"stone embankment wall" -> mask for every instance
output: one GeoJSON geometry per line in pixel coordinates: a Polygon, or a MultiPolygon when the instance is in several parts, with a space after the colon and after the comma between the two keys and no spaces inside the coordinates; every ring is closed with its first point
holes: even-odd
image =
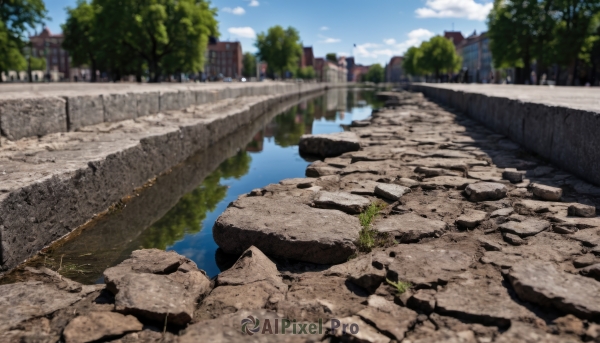
{"type": "Polygon", "coordinates": [[[567,87],[544,87],[500,85],[445,85],[411,84],[411,90],[421,92],[430,99],[449,105],[482,123],[494,131],[505,135],[528,150],[534,152],[556,165],[596,185],[600,185],[600,92],[594,89],[567,87]]]}
{"type": "Polygon", "coordinates": [[[91,92],[67,95],[64,90],[57,91],[57,96],[46,90],[40,94],[24,93],[21,99],[14,94],[0,92],[0,110],[4,133],[8,133],[0,152],[0,271],[8,270],[114,205],[156,176],[183,162],[197,151],[210,148],[214,143],[255,120],[267,111],[285,101],[292,101],[302,95],[327,89],[327,84],[266,83],[243,86],[236,85],[181,89],[173,88],[157,91],[144,87],[137,89],[120,89],[114,93],[100,89],[98,95],[91,92]],[[78,113],[82,127],[75,129],[66,122],[73,122],[74,113],[78,113]],[[14,141],[9,139],[31,135],[37,136],[14,141]]]}

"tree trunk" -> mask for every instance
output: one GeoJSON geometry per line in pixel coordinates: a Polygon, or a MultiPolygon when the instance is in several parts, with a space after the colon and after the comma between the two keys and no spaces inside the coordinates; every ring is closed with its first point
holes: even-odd
{"type": "Polygon", "coordinates": [[[567,86],[570,86],[574,85],[575,74],[576,66],[576,60],[574,60],[569,64],[569,68],[567,80],[567,86]]]}
{"type": "Polygon", "coordinates": [[[91,82],[97,82],[97,71],[96,62],[93,58],[91,61],[91,82]]]}

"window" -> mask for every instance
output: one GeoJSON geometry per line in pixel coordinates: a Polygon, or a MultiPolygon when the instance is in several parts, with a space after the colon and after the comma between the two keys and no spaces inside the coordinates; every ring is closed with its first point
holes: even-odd
{"type": "Polygon", "coordinates": [[[226,44],[226,50],[229,50],[230,46],[230,44],[226,44]]]}

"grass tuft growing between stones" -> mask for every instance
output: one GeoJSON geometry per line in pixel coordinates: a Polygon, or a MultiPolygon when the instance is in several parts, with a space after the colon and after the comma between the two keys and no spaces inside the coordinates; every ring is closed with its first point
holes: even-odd
{"type": "Polygon", "coordinates": [[[359,251],[364,252],[370,252],[380,241],[385,242],[387,237],[378,237],[379,234],[371,227],[373,221],[377,216],[382,209],[386,207],[385,203],[378,202],[374,202],[369,205],[363,212],[359,214],[359,220],[362,227],[361,231],[359,233],[359,238],[357,244],[359,251]]]}
{"type": "Polygon", "coordinates": [[[408,290],[413,285],[409,282],[404,282],[402,281],[394,282],[386,278],[386,282],[397,289],[398,293],[398,294],[402,294],[408,290]]]}

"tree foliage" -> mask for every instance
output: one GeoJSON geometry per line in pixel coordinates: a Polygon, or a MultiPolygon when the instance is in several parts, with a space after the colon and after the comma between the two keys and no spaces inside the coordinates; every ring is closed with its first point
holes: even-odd
{"type": "Polygon", "coordinates": [[[255,55],[249,52],[246,52],[243,56],[243,71],[242,73],[244,77],[249,78],[255,76],[257,72],[256,57],[255,55]]]}
{"type": "Polygon", "coordinates": [[[302,54],[302,47],[300,40],[299,32],[291,26],[286,29],[278,25],[268,29],[267,33],[262,33],[258,34],[255,44],[258,50],[258,55],[261,61],[266,61],[271,72],[279,72],[282,79],[287,71],[294,71],[302,54]]]}
{"type": "Polygon", "coordinates": [[[63,28],[65,32],[65,47],[79,63],[96,64],[98,68],[109,71],[117,79],[124,74],[134,74],[140,76],[146,69],[152,81],[159,82],[164,74],[195,72],[203,70],[204,54],[210,36],[218,36],[218,24],[216,20],[216,9],[210,7],[210,2],[205,0],[93,0],[89,4],[81,0],[75,9],[68,9],[68,19],[63,28]]]}
{"type": "Polygon", "coordinates": [[[299,78],[307,80],[312,79],[314,79],[316,75],[314,68],[311,66],[306,66],[308,67],[303,67],[298,69],[297,76],[299,78]]]}
{"type": "Polygon", "coordinates": [[[364,81],[376,83],[380,83],[384,81],[385,76],[384,75],[384,69],[381,65],[377,63],[370,66],[368,72],[365,74],[364,81]]]}
{"type": "Polygon", "coordinates": [[[427,41],[423,42],[419,47],[412,47],[408,49],[404,56],[403,64],[403,68],[407,74],[415,76],[418,75],[431,74],[435,75],[436,79],[439,78],[441,73],[452,73],[460,70],[462,59],[457,53],[453,43],[449,40],[441,36],[436,36],[427,41]]]}
{"type": "Polygon", "coordinates": [[[10,70],[22,70],[26,69],[26,63],[22,53],[28,29],[33,29],[44,22],[47,12],[43,0],[0,0],[0,72],[4,72],[10,70]]]}
{"type": "Polygon", "coordinates": [[[404,55],[402,66],[404,70],[407,74],[415,76],[423,73],[418,69],[418,61],[421,56],[422,52],[416,47],[410,47],[404,55]]]}
{"type": "Polygon", "coordinates": [[[329,62],[337,63],[337,54],[335,53],[327,53],[326,56],[326,60],[331,61],[329,62]]]}

